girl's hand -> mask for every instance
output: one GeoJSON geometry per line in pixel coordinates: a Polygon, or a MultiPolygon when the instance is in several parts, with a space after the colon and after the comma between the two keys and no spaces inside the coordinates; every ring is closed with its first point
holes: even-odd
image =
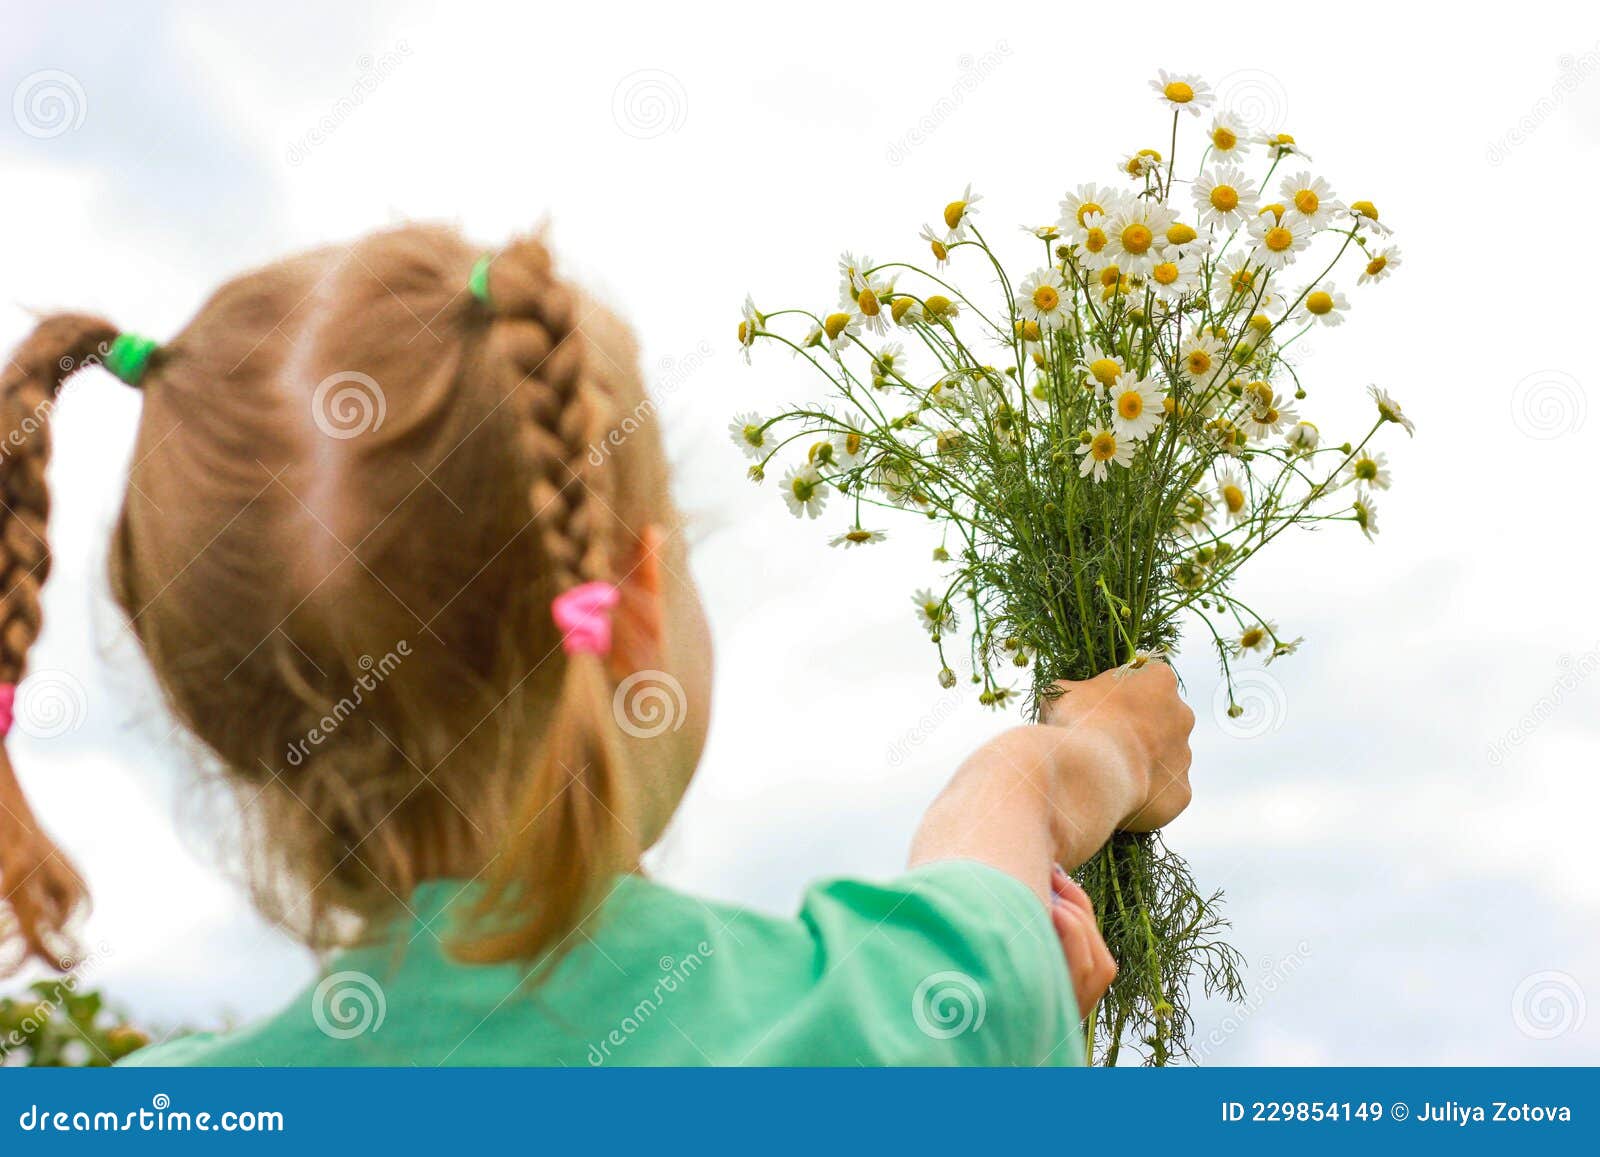
{"type": "Polygon", "coordinates": [[[1096,917],[1087,893],[1058,865],[1053,872],[1053,902],[1051,906],[1051,919],[1063,951],[1079,1007],[1080,1019],[1087,1018],[1109,987],[1117,972],[1116,965],[1099,931],[1096,917]]]}
{"type": "Polygon", "coordinates": [[[1084,681],[1059,681],[1060,695],[1042,705],[1041,719],[1045,724],[1070,729],[1091,729],[1113,740],[1132,775],[1134,806],[1116,823],[1119,830],[1150,831],[1166,825],[1187,807],[1192,797],[1188,774],[1191,762],[1189,739],[1196,717],[1179,696],[1174,669],[1157,660],[1137,670],[1115,669],[1084,681]]]}

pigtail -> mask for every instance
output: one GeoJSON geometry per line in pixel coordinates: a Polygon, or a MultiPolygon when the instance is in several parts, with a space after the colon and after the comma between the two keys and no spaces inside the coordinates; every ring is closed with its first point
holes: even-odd
{"type": "MultiPolygon", "coordinates": [[[[80,368],[104,360],[118,331],[102,319],[78,315],[58,315],[43,319],[0,372],[0,522],[0,737],[9,729],[16,687],[25,673],[28,655],[41,627],[40,592],[52,564],[46,533],[50,502],[46,474],[50,453],[48,421],[63,382],[80,368]]],[[[34,816],[0,738],[0,972],[11,970],[30,956],[59,969],[72,953],[65,926],[88,898],[82,880],[34,816]]]]}
{"type": "Polygon", "coordinates": [[[473,294],[492,315],[490,359],[511,368],[525,404],[524,452],[532,473],[529,488],[531,527],[549,584],[562,646],[541,661],[563,665],[537,762],[513,811],[503,846],[486,874],[487,888],[477,911],[477,936],[456,949],[460,958],[475,962],[531,960],[552,949],[557,952],[604,897],[612,876],[636,867],[640,851],[623,774],[606,653],[609,649],[609,621],[593,626],[600,639],[580,635],[563,617],[563,606],[598,598],[604,607],[579,613],[606,616],[612,601],[614,516],[604,495],[606,481],[590,461],[589,448],[609,425],[612,406],[579,327],[577,296],[554,276],[547,251],[535,240],[519,242],[473,271],[473,294]]]}

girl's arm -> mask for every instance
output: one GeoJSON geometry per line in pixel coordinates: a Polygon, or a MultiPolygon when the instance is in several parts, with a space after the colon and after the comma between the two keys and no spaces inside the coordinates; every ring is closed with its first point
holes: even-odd
{"type": "Polygon", "coordinates": [[[912,844],[911,866],[947,859],[977,860],[1011,875],[1032,889],[1047,906],[1052,904],[1054,866],[1077,867],[1095,853],[1116,830],[1154,830],[1177,816],[1190,802],[1188,738],[1195,716],[1177,694],[1176,676],[1168,665],[1156,661],[1139,670],[1115,670],[1081,682],[1062,681],[1062,694],[1044,709],[1044,723],[1010,729],[970,755],[926,813],[912,844]]]}

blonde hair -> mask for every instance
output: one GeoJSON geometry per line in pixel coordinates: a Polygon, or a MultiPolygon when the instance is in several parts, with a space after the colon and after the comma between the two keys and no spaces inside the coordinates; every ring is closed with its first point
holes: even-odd
{"type": "MultiPolygon", "coordinates": [[[[595,455],[617,414],[644,402],[633,345],[623,326],[558,276],[540,239],[521,239],[492,258],[485,300],[467,290],[479,252],[449,228],[409,226],[287,260],[227,283],[150,361],[130,481],[111,545],[111,587],[174,713],[214,756],[244,808],[251,893],[262,911],[317,947],[340,943],[427,878],[479,873],[483,894],[458,954],[473,961],[531,960],[557,944],[582,918],[599,884],[638,860],[604,659],[564,653],[549,611],[552,598],[582,582],[617,578],[645,525],[668,519],[661,448],[648,427],[595,455]]],[[[37,423],[0,463],[0,683],[19,681],[40,627],[40,587],[48,570],[48,431],[37,423]]],[[[84,887],[28,808],[5,754],[0,751],[0,936],[13,953],[56,963],[84,887]]],[[[69,375],[102,358],[118,330],[96,317],[46,317],[5,367],[0,402],[8,431],[45,412],[69,375]]]]}

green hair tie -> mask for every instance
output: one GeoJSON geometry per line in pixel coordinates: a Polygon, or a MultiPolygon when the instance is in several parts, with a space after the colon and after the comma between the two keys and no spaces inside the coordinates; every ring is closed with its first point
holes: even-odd
{"type": "Polygon", "coordinates": [[[492,259],[491,255],[485,254],[478,259],[472,269],[468,284],[469,290],[474,297],[488,307],[492,307],[488,281],[489,270],[492,259]]]}
{"type": "Polygon", "coordinates": [[[130,386],[137,386],[147,369],[151,358],[158,348],[158,342],[134,333],[121,333],[113,340],[104,360],[104,365],[113,374],[130,386]]]}

